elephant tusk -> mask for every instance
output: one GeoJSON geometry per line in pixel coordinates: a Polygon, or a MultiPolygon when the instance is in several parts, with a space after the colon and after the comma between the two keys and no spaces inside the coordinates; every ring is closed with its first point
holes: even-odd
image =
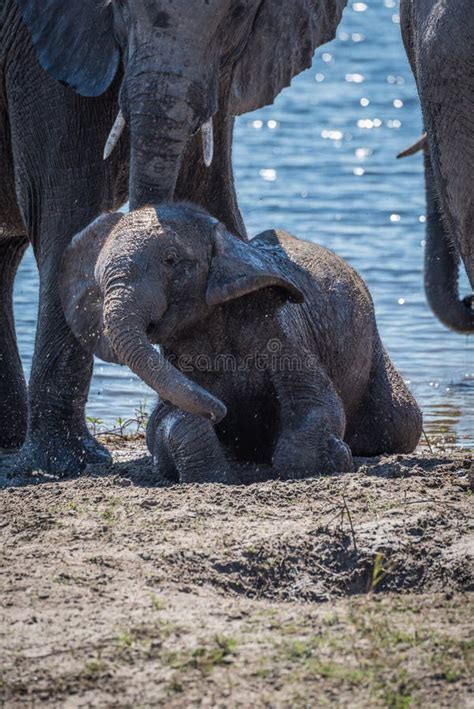
{"type": "Polygon", "coordinates": [[[119,110],[117,117],[113,125],[104,148],[103,156],[103,160],[107,160],[113,151],[118,142],[126,124],[125,119],[121,110],[119,110]]]}
{"type": "Polygon", "coordinates": [[[203,155],[204,163],[208,168],[211,166],[213,158],[214,148],[213,122],[212,117],[202,125],[201,129],[203,149],[203,155]]]}
{"type": "Polygon", "coordinates": [[[401,152],[397,155],[397,159],[404,158],[412,155],[422,150],[428,150],[428,143],[427,134],[426,132],[422,134],[419,140],[401,152]]]}

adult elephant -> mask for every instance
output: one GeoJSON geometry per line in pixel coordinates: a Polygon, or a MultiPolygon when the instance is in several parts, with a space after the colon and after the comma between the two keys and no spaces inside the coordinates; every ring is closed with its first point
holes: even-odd
{"type": "Polygon", "coordinates": [[[464,265],[472,288],[474,289],[474,21],[474,3],[470,0],[401,0],[400,11],[403,40],[416,81],[427,135],[413,147],[425,149],[425,174],[427,205],[427,238],[425,254],[425,289],[430,306],[439,319],[452,330],[465,333],[474,332],[474,294],[461,299],[459,294],[458,275],[460,260],[464,265]]]}
{"type": "Polygon", "coordinates": [[[60,303],[57,278],[61,256],[72,236],[86,226],[99,212],[115,208],[129,196],[132,207],[178,198],[200,204],[216,216],[235,234],[245,239],[245,229],[237,206],[231,163],[233,117],[270,103],[295,75],[310,65],[315,48],[334,37],[346,0],[117,0],[2,0],[0,29],[0,144],[2,171],[0,178],[0,358],[0,447],[23,447],[8,465],[23,470],[42,469],[56,474],[74,470],[107,454],[86,431],[84,412],[93,360],[81,347],[66,325],[60,303]],[[12,289],[15,272],[29,239],[32,244],[40,273],[40,301],[36,342],[28,398],[15,337],[12,308],[12,289]],[[105,141],[107,153],[118,143],[109,160],[102,160],[105,141]],[[199,129],[204,128],[204,147],[199,129]]]}

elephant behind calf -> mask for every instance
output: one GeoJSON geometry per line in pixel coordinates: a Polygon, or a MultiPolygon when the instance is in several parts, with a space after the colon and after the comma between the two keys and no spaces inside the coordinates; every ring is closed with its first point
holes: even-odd
{"type": "Polygon", "coordinates": [[[183,481],[238,482],[231,461],[271,466],[274,476],[301,477],[317,473],[352,470],[352,456],[413,451],[421,433],[421,413],[384,349],[377,330],[372,300],[364,282],[343,260],[319,245],[299,240],[283,232],[267,231],[248,244],[237,239],[205,211],[181,203],[138,210],[127,215],[106,214],[76,237],[65,252],[61,285],[62,300],[67,321],[85,350],[129,366],[162,397],[148,426],[148,444],[160,476],[183,481]],[[149,344],[161,343],[164,357],[149,344]]]}

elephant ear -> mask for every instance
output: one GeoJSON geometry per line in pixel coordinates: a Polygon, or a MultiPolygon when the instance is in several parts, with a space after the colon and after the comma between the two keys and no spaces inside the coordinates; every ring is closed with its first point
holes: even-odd
{"type": "Polygon", "coordinates": [[[69,86],[84,96],[99,96],[109,87],[117,71],[120,55],[114,36],[112,3],[105,0],[16,0],[24,22],[30,32],[39,62],[51,77],[69,86]]]}
{"type": "Polygon", "coordinates": [[[228,233],[220,223],[216,228],[214,234],[214,250],[209,272],[206,299],[207,304],[211,306],[220,305],[266,287],[278,287],[285,293],[288,301],[301,304],[304,300],[304,296],[297,286],[281,273],[270,257],[265,255],[249,243],[245,243],[228,233]]]}
{"type": "Polygon", "coordinates": [[[102,306],[102,296],[96,273],[96,266],[102,249],[110,233],[123,217],[121,213],[107,213],[99,217],[73,238],[63,255],[59,279],[59,291],[66,320],[73,333],[86,352],[96,355],[105,361],[118,362],[117,358],[110,348],[106,339],[103,335],[102,306]]]}
{"type": "Polygon", "coordinates": [[[234,69],[230,95],[229,112],[234,115],[239,115],[272,103],[281,90],[290,84],[294,76],[311,66],[313,55],[317,47],[333,39],[348,0],[293,0],[289,2],[282,0],[263,0],[256,16],[248,42],[234,69]]]}

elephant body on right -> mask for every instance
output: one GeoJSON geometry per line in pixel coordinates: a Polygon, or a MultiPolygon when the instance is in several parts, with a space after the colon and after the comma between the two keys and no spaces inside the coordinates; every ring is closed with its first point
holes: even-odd
{"type": "Polygon", "coordinates": [[[469,333],[474,331],[474,296],[459,297],[458,270],[461,262],[464,266],[472,289],[474,288],[474,5],[471,0],[401,0],[400,11],[402,34],[409,61],[416,80],[427,136],[427,146],[425,156],[425,173],[427,208],[427,240],[425,256],[425,287],[428,301],[433,311],[444,324],[455,331],[469,333]]]}

